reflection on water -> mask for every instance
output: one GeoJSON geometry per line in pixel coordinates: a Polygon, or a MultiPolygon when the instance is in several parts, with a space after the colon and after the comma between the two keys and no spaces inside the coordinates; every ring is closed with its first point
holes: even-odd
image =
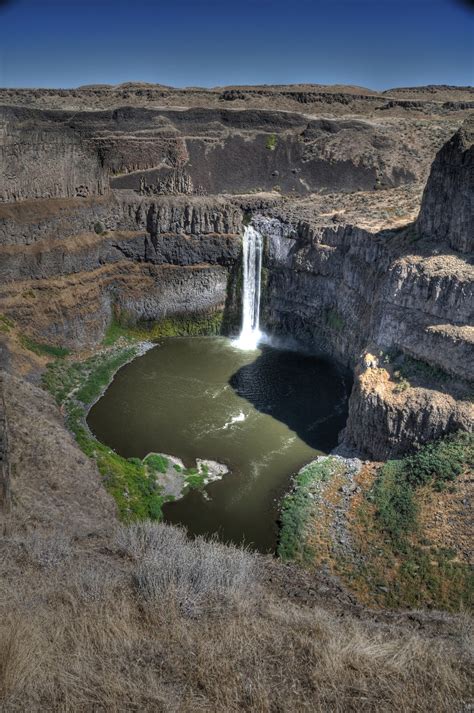
{"type": "Polygon", "coordinates": [[[170,522],[183,524],[194,534],[216,533],[224,540],[251,544],[262,551],[273,551],[276,545],[278,501],[289,485],[291,475],[321,452],[326,452],[336,445],[338,433],[346,419],[347,385],[343,376],[334,365],[315,357],[265,346],[254,352],[239,351],[226,338],[176,338],[163,340],[161,344],[121,369],[105,394],[91,410],[88,420],[90,427],[99,438],[125,457],[142,456],[153,450],[180,456],[188,467],[193,465],[196,457],[216,460],[227,464],[231,471],[223,480],[207,485],[206,496],[194,490],[181,500],[165,506],[165,518],[170,522]]]}

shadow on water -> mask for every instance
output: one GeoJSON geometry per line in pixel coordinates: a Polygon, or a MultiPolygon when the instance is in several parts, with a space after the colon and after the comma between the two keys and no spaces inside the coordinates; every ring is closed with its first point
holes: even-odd
{"type": "Polygon", "coordinates": [[[180,499],[166,504],[163,509],[165,521],[185,526],[191,535],[217,535],[221,540],[238,544],[244,542],[262,552],[275,552],[278,540],[278,520],[281,498],[290,486],[292,475],[323,452],[329,452],[337,443],[338,433],[345,424],[349,384],[346,373],[327,360],[294,349],[262,345],[257,352],[247,352],[235,348],[230,340],[222,337],[186,337],[163,339],[159,345],[120,370],[103,396],[92,408],[87,419],[91,429],[99,439],[125,457],[142,457],[151,452],[170,454],[181,458],[186,466],[194,466],[197,458],[215,460],[228,466],[230,472],[221,480],[209,483],[204,490],[191,490],[180,499]]]}
{"type": "Polygon", "coordinates": [[[349,372],[322,357],[317,357],[308,353],[277,349],[264,345],[259,347],[262,352],[254,361],[239,368],[230,378],[228,382],[237,395],[247,400],[259,412],[269,415],[285,424],[301,438],[310,447],[325,452],[332,450],[337,444],[337,435],[346,423],[351,380],[349,372]]]}

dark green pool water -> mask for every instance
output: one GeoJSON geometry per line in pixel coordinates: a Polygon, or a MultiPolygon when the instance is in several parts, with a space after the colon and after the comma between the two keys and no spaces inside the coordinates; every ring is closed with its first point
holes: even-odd
{"type": "Polygon", "coordinates": [[[239,351],[227,338],[170,338],[121,369],[104,395],[93,407],[88,418],[89,426],[99,439],[125,457],[142,457],[153,451],[179,456],[188,467],[194,465],[195,457],[215,460],[227,464],[231,472],[220,481],[208,485],[204,494],[193,490],[181,500],[165,505],[165,520],[182,524],[193,534],[216,534],[225,541],[244,542],[264,552],[274,551],[277,543],[279,501],[290,485],[291,475],[322,452],[329,452],[337,443],[337,434],[346,421],[347,385],[345,377],[333,364],[313,356],[266,347],[254,352],[239,351]]]}

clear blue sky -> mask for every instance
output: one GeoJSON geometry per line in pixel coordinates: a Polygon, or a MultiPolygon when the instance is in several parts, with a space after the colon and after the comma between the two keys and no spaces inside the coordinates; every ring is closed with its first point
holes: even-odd
{"type": "Polygon", "coordinates": [[[471,2],[459,0],[233,0],[0,0],[0,87],[70,87],[93,83],[115,83],[138,80],[180,86],[305,82],[357,84],[376,89],[434,83],[466,85],[474,83],[473,55],[474,15],[471,2]]]}

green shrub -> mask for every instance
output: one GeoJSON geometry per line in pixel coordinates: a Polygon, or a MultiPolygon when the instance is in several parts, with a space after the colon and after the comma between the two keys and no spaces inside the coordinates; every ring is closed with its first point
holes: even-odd
{"type": "Polygon", "coordinates": [[[0,332],[4,332],[5,333],[9,332],[12,327],[14,326],[14,322],[3,314],[0,314],[0,332]]]}
{"type": "Polygon", "coordinates": [[[409,532],[414,530],[416,526],[417,509],[412,488],[407,481],[403,461],[396,461],[392,460],[385,463],[380,470],[374,485],[372,496],[377,508],[377,515],[383,527],[396,542],[401,543],[404,535],[409,532]]]}
{"type": "Polygon", "coordinates": [[[422,360],[405,355],[399,369],[400,375],[407,379],[413,378],[426,379],[430,381],[445,382],[452,377],[439,367],[430,364],[422,360]]]}
{"type": "Polygon", "coordinates": [[[158,473],[165,474],[168,468],[169,462],[167,458],[159,454],[151,454],[145,457],[143,462],[147,465],[150,470],[158,473]]]}
{"type": "Polygon", "coordinates": [[[417,517],[417,508],[415,500],[415,491],[418,487],[430,484],[436,489],[440,490],[462,473],[464,469],[474,467],[474,435],[460,432],[425,445],[416,453],[399,460],[387,461],[379,470],[370,495],[377,508],[376,515],[383,528],[391,537],[398,547],[404,546],[405,536],[416,529],[417,517]]]}
{"type": "Polygon", "coordinates": [[[336,308],[332,308],[327,311],[326,316],[326,322],[329,327],[337,331],[342,331],[345,326],[345,321],[339,313],[336,308]]]}
{"type": "Polygon", "coordinates": [[[196,469],[189,469],[186,474],[185,481],[186,485],[190,488],[198,489],[202,489],[205,484],[205,475],[197,472],[198,471],[192,472],[188,472],[196,469]]]}
{"type": "Polygon", "coordinates": [[[431,483],[438,484],[443,481],[454,481],[456,477],[460,475],[465,466],[474,466],[474,438],[472,434],[460,433],[429,444],[413,455],[404,459],[407,482],[414,487],[431,483]]]}
{"type": "Polygon", "coordinates": [[[105,229],[104,225],[100,222],[96,222],[94,225],[94,232],[99,235],[100,235],[104,234],[105,230],[105,229]]]}
{"type": "Polygon", "coordinates": [[[269,150],[273,151],[276,149],[277,143],[277,138],[275,134],[272,134],[267,138],[266,143],[266,148],[269,150]]]}
{"type": "Polygon", "coordinates": [[[407,379],[400,377],[398,382],[397,383],[394,388],[394,392],[397,393],[402,393],[410,388],[411,384],[410,383],[407,379]]]}

